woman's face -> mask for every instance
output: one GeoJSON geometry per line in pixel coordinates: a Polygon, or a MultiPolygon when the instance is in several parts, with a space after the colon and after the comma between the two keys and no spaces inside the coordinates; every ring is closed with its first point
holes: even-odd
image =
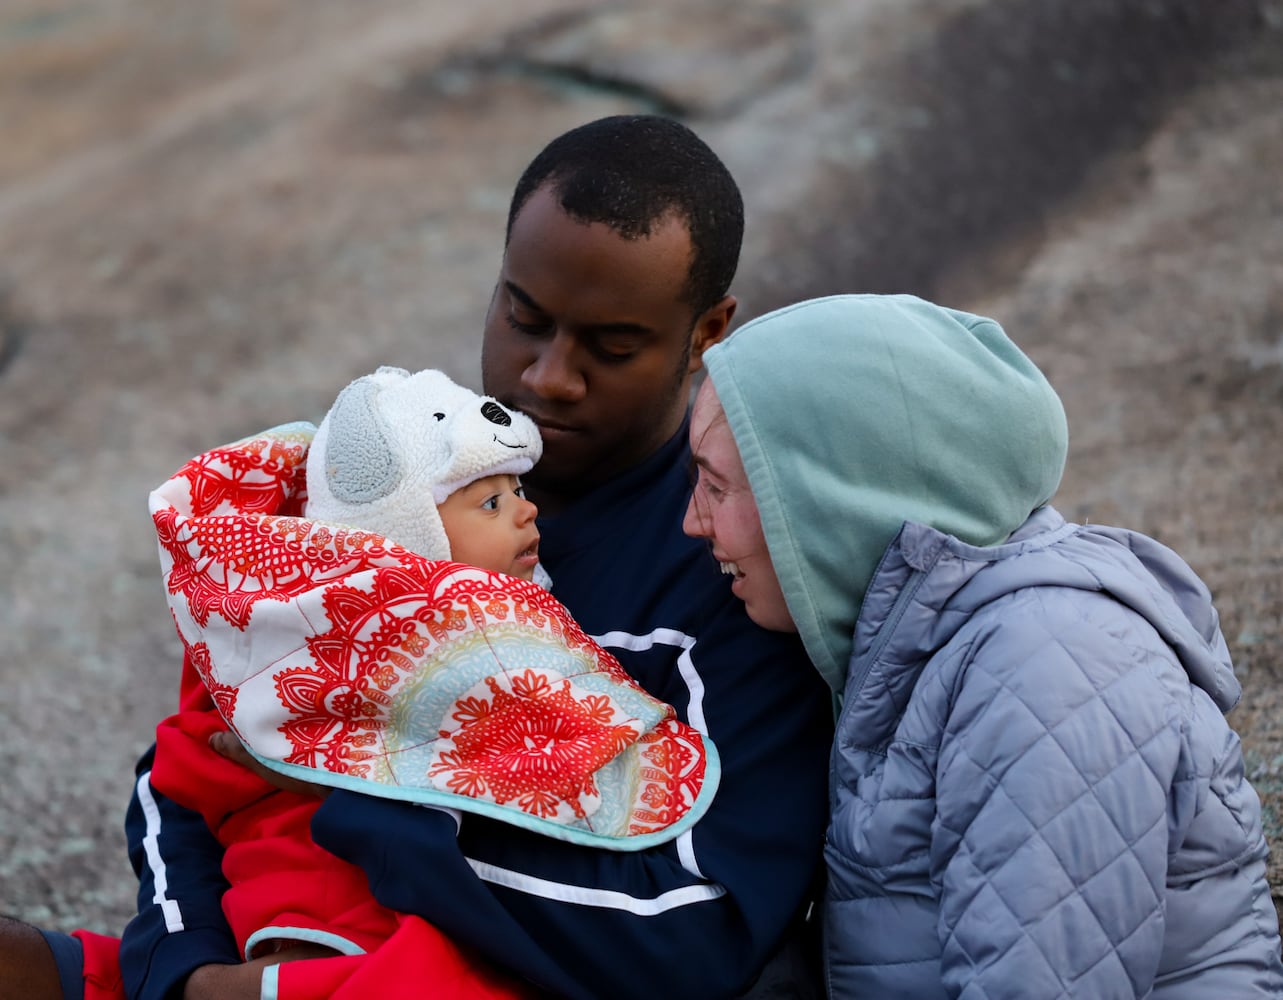
{"type": "Polygon", "coordinates": [[[700,389],[692,412],[690,428],[691,449],[697,476],[682,526],[689,536],[707,539],[724,572],[733,577],[732,590],[745,604],[748,616],[761,627],[779,632],[797,632],[769,555],[755,501],[730,428],[710,379],[700,389]]]}

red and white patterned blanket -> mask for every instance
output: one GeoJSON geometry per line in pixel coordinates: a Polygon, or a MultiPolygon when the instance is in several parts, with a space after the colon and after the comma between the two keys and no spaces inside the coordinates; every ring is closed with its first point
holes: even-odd
{"type": "Polygon", "coordinates": [[[552,594],[535,584],[461,564],[427,560],[372,533],[303,518],[306,454],[315,428],[299,422],[197,456],[151,494],[150,507],[158,536],[166,592],[179,635],[225,720],[258,759],[280,773],[336,787],[479,813],[556,837],[619,850],[637,850],[675,838],[697,820],[714,794],[720,770],[712,743],[636,684],[611,655],[586,635],[552,594]]]}

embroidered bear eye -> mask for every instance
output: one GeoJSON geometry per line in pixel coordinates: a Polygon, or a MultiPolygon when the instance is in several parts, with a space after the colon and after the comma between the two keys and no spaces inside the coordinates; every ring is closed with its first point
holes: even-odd
{"type": "Polygon", "coordinates": [[[445,419],[445,414],[442,412],[437,412],[432,415],[437,421],[441,421],[445,419]]]}

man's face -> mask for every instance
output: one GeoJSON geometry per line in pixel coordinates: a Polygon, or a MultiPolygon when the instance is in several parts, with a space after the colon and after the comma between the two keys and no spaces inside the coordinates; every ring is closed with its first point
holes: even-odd
{"type": "Polygon", "coordinates": [[[542,460],[524,479],[547,511],[645,460],[676,432],[684,415],[691,373],[699,369],[703,349],[723,336],[736,303],[729,297],[699,318],[682,298],[692,251],[686,225],[673,217],[656,225],[649,237],[627,240],[604,224],[578,222],[563,211],[549,187],[532,194],[515,219],[498,282],[487,315],[482,354],[483,389],[507,406],[524,411],[538,423],[545,444],[542,460]]]}

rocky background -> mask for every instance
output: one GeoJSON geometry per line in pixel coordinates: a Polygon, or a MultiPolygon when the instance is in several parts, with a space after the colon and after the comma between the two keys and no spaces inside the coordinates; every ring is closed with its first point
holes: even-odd
{"type": "MultiPolygon", "coordinates": [[[[1212,585],[1246,692],[1234,718],[1276,842],[1283,833],[1283,191],[1283,0],[654,0],[605,4],[572,0],[295,0],[0,0],[0,858],[0,911],[59,928],[119,929],[134,907],[121,823],[135,761],[177,699],[178,647],[160,592],[146,494],[194,453],[283,421],[318,418],[343,383],[381,363],[441,367],[475,386],[480,323],[500,258],[506,202],[520,169],[556,133],[604,114],[653,110],[687,120],[724,158],[744,187],[750,225],[738,285],[742,320],[795,298],[842,291],[910,291],[997,317],[1048,372],[1067,403],[1072,435],[1070,470],[1057,502],[1069,517],[1141,528],[1179,549],[1212,585]]],[[[1283,848],[1275,847],[1274,886],[1283,895],[1283,848]]]]}

